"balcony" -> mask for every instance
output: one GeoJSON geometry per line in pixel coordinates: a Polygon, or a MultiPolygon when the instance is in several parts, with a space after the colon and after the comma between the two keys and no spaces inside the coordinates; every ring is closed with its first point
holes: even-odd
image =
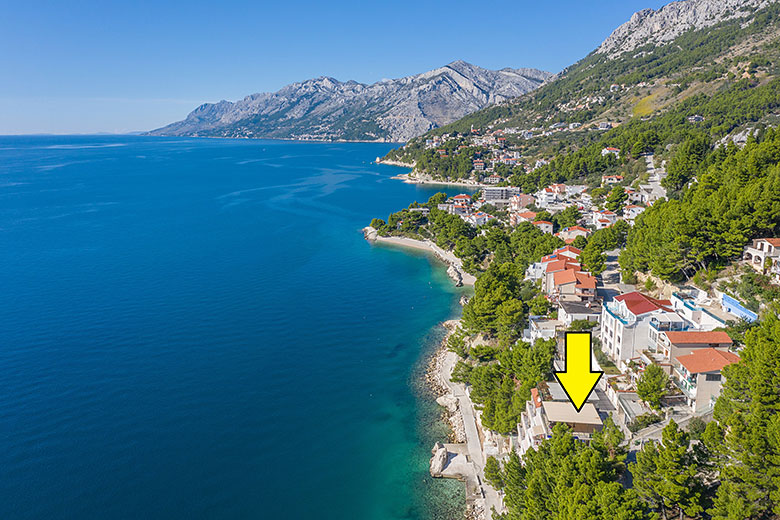
{"type": "Polygon", "coordinates": [[[695,378],[691,376],[687,376],[676,367],[675,366],[674,373],[675,377],[674,378],[676,384],[683,392],[687,396],[692,399],[696,399],[696,391],[697,387],[695,378]]]}
{"type": "Polygon", "coordinates": [[[666,360],[665,356],[661,353],[656,352],[649,350],[643,350],[639,352],[639,356],[641,361],[647,365],[652,364],[656,364],[665,362],[666,360]]]}
{"type": "Polygon", "coordinates": [[[654,329],[659,332],[676,331],[684,331],[690,328],[686,322],[682,321],[661,321],[654,317],[650,321],[650,326],[654,329]]]}

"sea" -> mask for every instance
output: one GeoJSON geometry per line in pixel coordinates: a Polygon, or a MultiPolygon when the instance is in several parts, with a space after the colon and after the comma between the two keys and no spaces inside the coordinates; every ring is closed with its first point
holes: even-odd
{"type": "Polygon", "coordinates": [[[421,381],[426,362],[444,333],[439,323],[459,315],[461,290],[454,287],[441,264],[424,253],[368,244],[360,232],[372,220],[447,189],[409,185],[390,178],[405,170],[373,163],[395,145],[119,136],[0,136],[0,519],[342,519],[461,519],[466,499],[462,483],[429,478],[430,447],[448,435],[439,408],[421,381]]]}

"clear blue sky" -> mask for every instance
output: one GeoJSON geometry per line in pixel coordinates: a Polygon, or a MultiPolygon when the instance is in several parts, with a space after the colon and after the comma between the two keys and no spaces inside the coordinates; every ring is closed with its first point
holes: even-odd
{"type": "Polygon", "coordinates": [[[394,2],[323,1],[240,2],[114,1],[22,2],[0,1],[0,134],[49,132],[56,133],[121,132],[150,129],[182,118],[199,103],[237,99],[254,92],[274,91],[288,83],[322,75],[367,82],[415,74],[461,59],[486,68],[533,67],[556,72],[586,55],[636,10],[659,7],[668,2],[657,0],[565,0],[542,2],[480,0],[440,2],[398,0],[394,2]]]}

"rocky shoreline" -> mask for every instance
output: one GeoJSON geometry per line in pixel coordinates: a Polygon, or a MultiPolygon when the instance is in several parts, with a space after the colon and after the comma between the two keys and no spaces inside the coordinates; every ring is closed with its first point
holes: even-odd
{"type": "Polygon", "coordinates": [[[486,507],[485,500],[480,498],[475,488],[475,481],[467,475],[450,473],[444,469],[448,464],[452,455],[449,450],[460,446],[464,448],[467,438],[463,414],[460,408],[459,400],[453,395],[447,383],[450,374],[445,362],[450,353],[447,345],[449,337],[457,330],[460,324],[460,320],[449,320],[441,324],[447,329],[447,333],[427,363],[425,374],[425,383],[436,397],[436,402],[443,407],[442,419],[450,428],[447,445],[437,442],[431,450],[430,474],[435,477],[443,477],[456,478],[465,482],[467,498],[464,513],[464,520],[486,520],[490,517],[486,507]]]}
{"type": "Polygon", "coordinates": [[[451,427],[448,437],[449,443],[466,443],[466,437],[463,419],[458,407],[458,401],[451,393],[446,383],[444,371],[444,362],[448,352],[447,342],[450,336],[457,328],[460,322],[459,320],[450,320],[441,324],[449,330],[436,350],[428,361],[424,376],[426,384],[436,397],[436,402],[443,407],[442,420],[451,427]]]}
{"type": "Polygon", "coordinates": [[[377,157],[375,161],[376,164],[381,164],[401,167],[408,168],[414,168],[416,163],[404,163],[406,162],[384,159],[377,157]]]}

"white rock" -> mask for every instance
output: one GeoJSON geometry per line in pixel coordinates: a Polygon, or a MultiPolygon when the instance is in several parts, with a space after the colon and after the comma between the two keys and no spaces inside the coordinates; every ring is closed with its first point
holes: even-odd
{"type": "Polygon", "coordinates": [[[440,447],[433,456],[431,460],[430,467],[430,474],[435,477],[440,476],[447,462],[448,458],[448,453],[445,447],[440,447]]]}
{"type": "Polygon", "coordinates": [[[458,409],[458,399],[453,395],[449,394],[440,397],[436,399],[437,403],[445,408],[451,413],[455,413],[458,409]]]}

